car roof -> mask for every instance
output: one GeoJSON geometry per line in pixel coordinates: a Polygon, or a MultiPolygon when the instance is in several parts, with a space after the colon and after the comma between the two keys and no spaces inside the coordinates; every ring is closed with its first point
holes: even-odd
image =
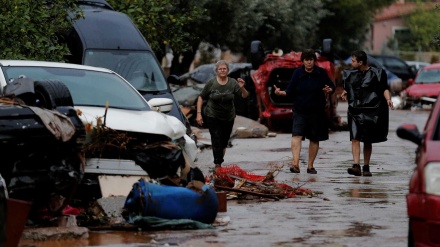
{"type": "Polygon", "coordinates": [[[438,69],[436,70],[440,69],[440,63],[433,63],[435,64],[431,64],[423,67],[422,70],[425,70],[438,69]]]}
{"type": "Polygon", "coordinates": [[[123,13],[115,11],[103,9],[88,9],[83,11],[84,18],[81,18],[74,21],[74,27],[81,39],[82,40],[84,49],[100,49],[145,50],[152,51],[148,43],[132,21],[129,16],[123,13]]]}
{"type": "Polygon", "coordinates": [[[49,67],[58,67],[63,68],[80,69],[84,69],[88,70],[104,72],[111,73],[116,73],[106,68],[103,68],[84,65],[72,64],[70,63],[56,62],[40,61],[32,60],[0,60],[0,66],[28,66],[49,67]]]}

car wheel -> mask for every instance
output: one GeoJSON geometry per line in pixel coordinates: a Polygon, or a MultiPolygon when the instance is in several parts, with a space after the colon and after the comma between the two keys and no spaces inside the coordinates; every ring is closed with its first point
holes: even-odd
{"type": "Polygon", "coordinates": [[[259,66],[264,62],[265,56],[264,51],[262,46],[261,41],[256,40],[251,42],[251,58],[252,68],[254,69],[258,69],[259,66]]]}
{"type": "Polygon", "coordinates": [[[39,81],[35,81],[36,106],[41,107],[48,109],[54,109],[59,106],[74,106],[73,101],[69,90],[65,84],[60,81],[56,80],[41,80],[39,81]]]}
{"type": "Polygon", "coordinates": [[[409,220],[408,229],[408,247],[414,247],[414,239],[411,227],[411,219],[409,220]]]}

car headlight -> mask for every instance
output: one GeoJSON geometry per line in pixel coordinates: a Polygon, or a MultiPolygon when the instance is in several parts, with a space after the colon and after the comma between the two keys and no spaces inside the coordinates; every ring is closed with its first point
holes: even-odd
{"type": "Polygon", "coordinates": [[[426,165],[424,170],[425,186],[425,190],[427,194],[437,195],[440,196],[440,162],[433,162],[426,165]]]}

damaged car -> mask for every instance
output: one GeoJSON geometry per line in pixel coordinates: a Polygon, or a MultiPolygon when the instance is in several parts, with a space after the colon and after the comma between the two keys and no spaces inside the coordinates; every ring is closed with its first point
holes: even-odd
{"type": "Polygon", "coordinates": [[[71,199],[84,174],[84,155],[82,147],[85,139],[85,128],[75,109],[71,98],[66,87],[62,83],[50,86],[43,80],[36,82],[20,76],[12,78],[4,78],[5,73],[0,73],[1,94],[0,101],[0,133],[2,156],[2,164],[0,168],[2,199],[5,199],[6,211],[2,211],[2,227],[6,227],[6,246],[17,246],[21,234],[28,219],[37,224],[60,215],[71,199]],[[39,101],[43,95],[47,97],[48,101],[39,101]]]}
{"type": "MultiPolygon", "coordinates": [[[[193,164],[196,157],[197,149],[195,141],[187,135],[185,125],[175,117],[164,114],[171,110],[173,103],[171,99],[155,98],[147,102],[143,96],[127,81],[115,72],[107,69],[74,64],[36,61],[0,60],[0,83],[6,86],[6,82],[15,78],[24,77],[50,88],[47,92],[37,95],[36,104],[45,104],[56,108],[58,104],[64,104],[64,98],[54,96],[62,87],[64,95],[71,95],[71,104],[76,109],[72,111],[79,116],[86,132],[85,139],[82,147],[85,157],[84,175],[75,195],[75,200],[85,202],[97,199],[103,196],[103,188],[101,184],[110,179],[122,189],[123,185],[119,179],[132,176],[135,178],[128,183],[126,193],[128,193],[134,181],[143,176],[165,180],[176,177],[185,175],[193,164]]],[[[54,150],[47,149],[47,152],[54,152],[54,150]]],[[[42,144],[38,148],[45,149],[42,144]]]]}
{"type": "Polygon", "coordinates": [[[407,109],[413,106],[422,107],[422,105],[431,105],[435,102],[437,97],[440,93],[440,63],[424,66],[417,74],[415,80],[410,79],[409,84],[410,86],[401,92],[402,106],[403,109],[407,109]]]}

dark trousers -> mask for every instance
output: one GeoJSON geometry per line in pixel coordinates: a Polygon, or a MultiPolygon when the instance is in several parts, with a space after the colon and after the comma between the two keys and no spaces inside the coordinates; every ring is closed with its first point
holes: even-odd
{"type": "Polygon", "coordinates": [[[213,118],[206,117],[208,124],[208,128],[211,136],[211,140],[214,159],[214,164],[222,164],[224,161],[224,154],[223,150],[227,147],[232,131],[234,120],[230,121],[221,120],[213,118]]]}

